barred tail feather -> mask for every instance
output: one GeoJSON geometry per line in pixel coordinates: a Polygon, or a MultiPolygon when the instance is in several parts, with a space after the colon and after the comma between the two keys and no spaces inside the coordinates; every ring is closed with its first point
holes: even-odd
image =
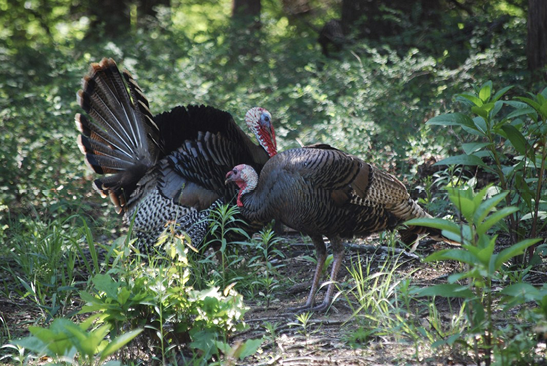
{"type": "Polygon", "coordinates": [[[159,142],[159,129],[154,121],[146,98],[137,83],[128,72],[120,72],[115,62],[111,59],[104,58],[101,62],[92,64],[89,73],[83,79],[82,88],[77,94],[78,103],[90,118],[80,114],[76,114],[76,125],[81,134],[78,139],[79,148],[85,156],[86,164],[98,174],[115,174],[112,176],[100,178],[93,184],[103,195],[110,196],[118,211],[122,210],[129,197],[136,188],[138,182],[157,161],[160,154],[159,142]]]}

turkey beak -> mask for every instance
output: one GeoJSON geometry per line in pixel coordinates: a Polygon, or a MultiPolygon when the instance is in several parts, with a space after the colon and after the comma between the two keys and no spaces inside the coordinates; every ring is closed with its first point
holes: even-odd
{"type": "Polygon", "coordinates": [[[226,185],[231,182],[232,182],[232,177],[233,173],[234,172],[230,171],[226,174],[225,185],[226,185]]]}

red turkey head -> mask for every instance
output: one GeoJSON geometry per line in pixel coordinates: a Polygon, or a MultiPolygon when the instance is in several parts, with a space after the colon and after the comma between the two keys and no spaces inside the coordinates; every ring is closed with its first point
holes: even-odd
{"type": "Polygon", "coordinates": [[[237,203],[238,207],[242,207],[241,197],[242,195],[255,189],[258,181],[258,176],[255,170],[250,166],[245,164],[236,165],[232,170],[227,173],[225,183],[226,184],[233,182],[239,187],[239,191],[237,199],[237,203]]]}
{"type": "Polygon", "coordinates": [[[277,154],[277,148],[274,128],[273,127],[271,114],[266,109],[259,107],[253,107],[245,114],[245,120],[248,127],[255,135],[259,143],[266,151],[270,157],[271,157],[277,154]]]}

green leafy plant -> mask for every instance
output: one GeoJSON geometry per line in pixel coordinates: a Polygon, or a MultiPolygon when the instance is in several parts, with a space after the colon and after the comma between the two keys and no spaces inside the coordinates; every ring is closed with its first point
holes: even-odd
{"type": "Polygon", "coordinates": [[[496,253],[497,235],[490,236],[489,231],[496,225],[502,223],[503,219],[519,209],[512,207],[506,207],[496,210],[496,206],[507,197],[508,192],[496,193],[488,198],[487,194],[491,187],[486,187],[476,193],[471,189],[448,188],[449,197],[467,223],[459,224],[441,219],[427,218],[409,220],[408,225],[421,225],[441,229],[445,237],[462,243],[461,249],[446,249],[435,253],[426,258],[426,262],[454,260],[467,266],[463,272],[453,274],[448,277],[448,283],[415,290],[417,296],[439,296],[463,299],[466,311],[467,327],[435,345],[448,344],[450,345],[457,341],[466,345],[470,350],[474,350],[477,363],[484,362],[488,365],[492,363],[492,355],[502,347],[496,338],[504,336],[497,329],[493,316],[499,301],[506,305],[512,303],[509,296],[500,297],[495,288],[495,282],[503,279],[504,266],[508,265],[510,260],[521,254],[529,247],[536,243],[541,239],[525,239],[496,253]]]}
{"type": "Polygon", "coordinates": [[[275,265],[272,263],[272,259],[277,258],[285,258],[284,254],[281,250],[277,249],[280,239],[275,237],[275,234],[271,228],[269,228],[260,232],[260,240],[256,242],[253,247],[256,251],[258,253],[249,260],[250,265],[249,266],[257,275],[257,279],[251,282],[251,285],[254,285],[258,287],[258,293],[266,299],[266,307],[268,308],[273,297],[274,291],[280,287],[280,282],[277,278],[278,274],[279,264],[275,265]]]}
{"type": "Polygon", "coordinates": [[[76,324],[67,319],[61,318],[54,320],[49,328],[35,327],[28,327],[33,336],[14,342],[14,344],[34,352],[38,356],[46,355],[52,358],[56,363],[63,362],[79,365],[105,365],[112,366],[122,364],[119,362],[111,361],[104,363],[105,359],[116,352],[128,343],[140,333],[142,329],[132,330],[113,338],[108,337],[111,327],[107,324],[93,328],[93,323],[100,316],[96,315],[88,318],[80,324],[76,324]]]}
{"type": "Polygon", "coordinates": [[[220,353],[216,341],[222,341],[228,334],[244,328],[243,318],[246,308],[243,303],[243,298],[230,286],[221,291],[216,287],[199,290],[193,289],[189,282],[191,276],[188,258],[188,247],[184,242],[184,237],[175,236],[159,239],[167,249],[163,258],[157,254],[148,258],[148,263],[145,267],[135,263],[125,268],[116,267],[111,270],[111,274],[97,274],[92,279],[92,292],[81,291],[80,296],[86,303],[80,313],[90,313],[99,312],[101,321],[110,326],[114,335],[121,334],[128,329],[143,328],[159,351],[164,362],[167,352],[188,343],[191,349],[202,351],[202,357],[206,360],[220,353]]]}
{"type": "Polygon", "coordinates": [[[301,328],[300,331],[307,338],[309,338],[310,334],[310,321],[314,313],[310,312],[304,312],[296,315],[296,322],[291,322],[287,324],[290,326],[297,326],[301,328]]]}
{"type": "Polygon", "coordinates": [[[216,259],[221,261],[216,264],[211,255],[207,258],[198,260],[201,265],[207,264],[206,271],[212,271],[214,282],[223,289],[241,279],[240,275],[237,271],[243,258],[239,254],[239,246],[248,244],[250,237],[243,228],[246,227],[245,221],[237,215],[239,211],[237,206],[225,204],[219,205],[212,210],[209,219],[211,223],[204,248],[212,247],[216,255],[216,259]]]}
{"type": "Polygon", "coordinates": [[[470,107],[473,116],[461,113],[454,113],[437,116],[428,121],[428,125],[458,126],[470,136],[469,141],[462,144],[463,154],[444,159],[436,164],[451,165],[457,164],[472,167],[476,166],[487,172],[495,175],[499,189],[508,192],[504,197],[505,206],[516,206],[520,208],[505,216],[513,243],[528,237],[536,237],[546,224],[544,178],[547,165],[547,87],[540,94],[523,97],[516,97],[510,101],[501,99],[512,87],[505,87],[494,94],[492,82],[488,81],[474,93],[458,94],[457,99],[470,107]]]}

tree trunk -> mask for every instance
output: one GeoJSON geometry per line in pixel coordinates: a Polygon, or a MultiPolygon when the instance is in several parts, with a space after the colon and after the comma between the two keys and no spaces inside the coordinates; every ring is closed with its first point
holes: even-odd
{"type": "Polygon", "coordinates": [[[139,0],[137,10],[139,19],[145,17],[156,17],[156,11],[155,7],[159,5],[165,6],[168,7],[170,6],[170,0],[139,0]]]}
{"type": "Polygon", "coordinates": [[[370,6],[371,0],[343,0],[342,3],[341,18],[342,26],[344,34],[348,35],[352,32],[354,28],[359,28],[357,36],[364,36],[368,33],[364,24],[369,17],[368,10],[370,6]],[[361,20],[363,24],[357,22],[361,20]]]}
{"type": "Polygon", "coordinates": [[[231,50],[234,52],[234,56],[246,54],[247,55],[256,55],[260,46],[260,38],[261,24],[260,20],[261,6],[261,0],[232,0],[232,30],[229,38],[233,45],[231,50]]]}
{"type": "Polygon", "coordinates": [[[259,20],[261,9],[261,0],[233,0],[232,5],[232,18],[252,18],[256,21],[260,21],[259,20]]]}
{"type": "Polygon", "coordinates": [[[91,18],[90,28],[89,26],[88,36],[94,38],[104,32],[105,35],[109,37],[117,37],[130,31],[131,27],[130,11],[126,1],[114,0],[88,0],[88,12],[91,18]]]}
{"type": "Polygon", "coordinates": [[[526,51],[528,64],[528,69],[532,71],[542,69],[547,63],[547,1],[543,0],[529,0],[528,13],[528,22],[527,26],[528,30],[526,51]]]}

